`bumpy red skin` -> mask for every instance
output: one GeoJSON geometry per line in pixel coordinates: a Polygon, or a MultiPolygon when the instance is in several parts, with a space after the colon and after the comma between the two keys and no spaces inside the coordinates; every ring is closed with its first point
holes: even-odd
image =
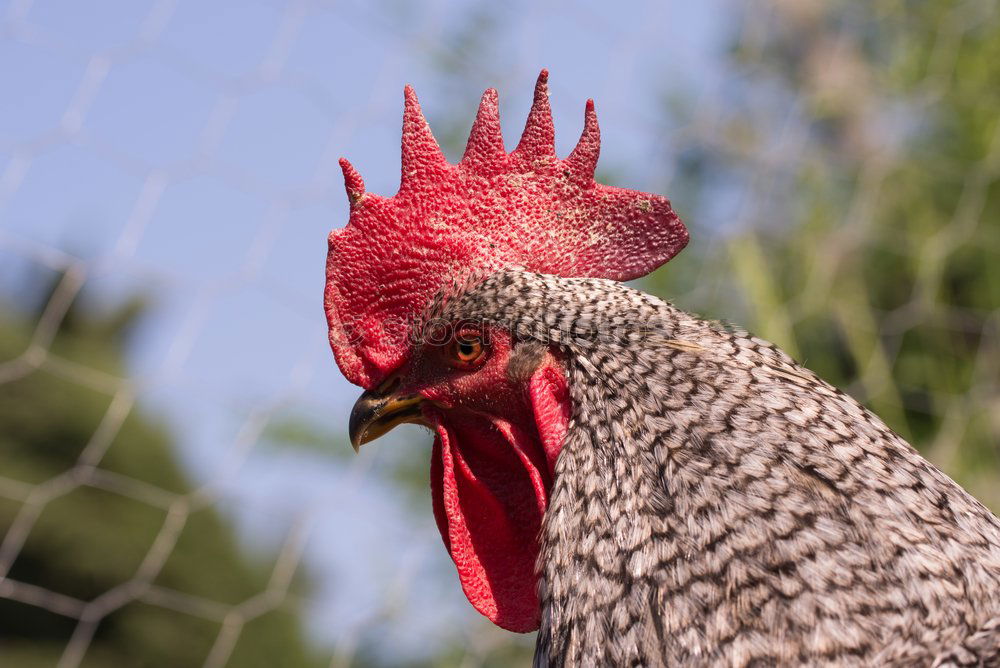
{"type": "MultiPolygon", "coordinates": [[[[517,631],[533,630],[539,624],[534,569],[538,549],[537,534],[570,410],[564,375],[551,356],[528,381],[513,382],[496,367],[469,373],[416,364],[407,332],[437,292],[471,274],[514,268],[564,276],[634,280],[666,262],[685,246],[689,235],[665,197],[598,184],[593,179],[601,141],[593,101],[587,102],[583,132],[578,145],[564,161],[556,157],[545,70],[536,86],[533,104],[519,146],[508,155],[503,145],[495,89],[484,93],[464,156],[457,166],[449,164],[439,149],[411,88],[406,88],[402,144],[402,177],[398,194],[389,198],[366,193],[361,177],[345,159],[341,161],[351,208],[349,225],[330,234],[325,301],[331,345],[341,371],[351,382],[371,390],[392,374],[404,374],[413,387],[438,403],[426,413],[438,429],[431,474],[436,519],[470,602],[498,625],[517,631]],[[490,397],[489,405],[478,406],[478,397],[490,397]]],[[[497,333],[490,364],[500,365],[511,345],[497,333]]]]}
{"type": "Polygon", "coordinates": [[[513,379],[506,373],[512,346],[507,331],[484,332],[488,341],[481,365],[473,370],[457,370],[450,366],[449,347],[425,346],[401,368],[399,393],[419,393],[427,399],[423,413],[437,433],[431,464],[431,485],[435,517],[445,543],[457,567],[462,588],[475,607],[495,623],[514,631],[533,631],[539,624],[534,568],[537,555],[537,539],[548,500],[555,462],[568,424],[570,405],[563,369],[552,353],[547,353],[529,379],[513,379]]]}
{"type": "Polygon", "coordinates": [[[369,388],[397,368],[409,354],[404,328],[443,284],[468,272],[515,267],[557,275],[628,280],[643,276],[673,257],[688,241],[688,233],[665,197],[597,184],[593,177],[599,153],[600,136],[592,100],[587,102],[584,131],[577,146],[566,160],[556,158],[546,74],[543,70],[536,87],[534,103],[520,143],[510,155],[505,152],[499,122],[496,90],[486,90],[462,160],[457,166],[447,163],[422,115],[413,89],[406,88],[402,146],[402,177],[399,192],[390,199],[365,192],[360,175],[343,160],[347,191],[352,203],[349,225],[330,234],[325,299],[331,342],[340,369],[351,382],[369,388]]]}

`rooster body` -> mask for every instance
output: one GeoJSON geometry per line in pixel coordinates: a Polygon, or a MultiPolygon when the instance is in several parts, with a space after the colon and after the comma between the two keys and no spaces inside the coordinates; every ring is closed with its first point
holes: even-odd
{"type": "Polygon", "coordinates": [[[1000,521],[853,399],[807,371],[774,346],[744,332],[723,329],[618,283],[510,272],[493,277],[455,301],[451,319],[480,319],[521,334],[523,347],[535,342],[557,346],[565,363],[574,410],[559,461],[542,536],[541,562],[542,619],[536,663],[543,665],[816,664],[921,665],[971,639],[975,661],[998,661],[1000,602],[1000,521]]]}
{"type": "Polygon", "coordinates": [[[780,664],[1000,666],[1000,521],[863,407],[761,339],[702,320],[620,283],[642,276],[669,260],[687,244],[688,233],[665,197],[595,183],[600,134],[592,101],[587,103],[581,140],[565,161],[556,158],[545,71],[541,73],[521,142],[507,154],[500,131],[496,90],[484,93],[463,159],[452,166],[438,148],[411,89],[405,93],[400,192],[389,198],[367,193],[358,171],[342,160],[351,213],[349,225],[330,234],[325,303],[332,348],[345,377],[366,389],[352,411],[349,430],[355,449],[405,421],[427,425],[435,434],[429,474],[435,519],[469,602],[494,623],[515,632],[539,631],[535,661],[538,666],[780,664]]]}

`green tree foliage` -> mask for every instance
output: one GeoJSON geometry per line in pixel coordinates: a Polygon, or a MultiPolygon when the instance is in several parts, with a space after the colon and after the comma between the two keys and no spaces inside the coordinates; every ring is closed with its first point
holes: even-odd
{"type": "MultiPolygon", "coordinates": [[[[231,608],[266,592],[272,565],[241,550],[232,527],[211,505],[202,504],[178,462],[168,431],[137,407],[129,411],[106,451],[97,461],[88,461],[87,447],[106,425],[114,394],[44,366],[0,385],[0,537],[6,536],[5,547],[14,558],[7,577],[31,588],[38,599],[31,604],[0,596],[0,666],[54,666],[70,642],[79,622],[61,608],[64,596],[79,602],[120,600],[98,624],[81,666],[199,666],[209,655],[231,608]],[[19,525],[31,528],[20,547],[10,528],[19,525]],[[164,603],[164,593],[182,604],[164,603]],[[47,504],[31,504],[47,493],[47,504]]],[[[65,317],[49,349],[66,369],[75,364],[114,376],[122,375],[121,343],[142,307],[137,301],[102,319],[75,306],[65,317]]],[[[297,610],[287,600],[279,606],[264,606],[261,615],[247,614],[227,666],[321,666],[305,639],[297,610]]],[[[9,307],[0,311],[0,361],[16,360],[26,349],[36,320],[9,307]]]]}

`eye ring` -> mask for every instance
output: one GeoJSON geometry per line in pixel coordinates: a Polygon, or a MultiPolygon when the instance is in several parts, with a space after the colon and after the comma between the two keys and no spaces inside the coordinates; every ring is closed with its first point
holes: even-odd
{"type": "Polygon", "coordinates": [[[449,355],[451,363],[456,367],[468,369],[477,366],[483,361],[486,348],[480,335],[472,332],[463,332],[456,336],[449,348],[449,355]]]}

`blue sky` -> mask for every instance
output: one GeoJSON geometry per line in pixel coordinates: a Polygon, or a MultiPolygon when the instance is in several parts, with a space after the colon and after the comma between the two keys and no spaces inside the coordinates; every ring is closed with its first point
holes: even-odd
{"type": "Polygon", "coordinates": [[[415,518],[379,471],[384,449],[427,446],[418,429],[403,429],[355,459],[312,455],[260,443],[259,434],[270,416],[301,415],[340,435],[358,390],[343,381],[329,351],[321,305],[327,232],[346,223],[347,205],[336,160],[346,154],[361,171],[370,191],[391,194],[398,185],[402,87],[414,84],[435,131],[460,123],[466,132],[484,87],[498,87],[508,148],[516,143],[539,68],[549,68],[559,153],[568,154],[580,130],[585,99],[595,97],[603,134],[601,168],[626,186],[665,192],[670,171],[654,159],[672,139],[662,112],[665,91],[683,90],[695,100],[716,93],[732,7],[722,2],[519,3],[423,2],[52,2],[13,2],[0,13],[0,286],[8,294],[24,270],[57,249],[86,260],[86,293],[110,304],[133,291],[152,294],[155,303],[130,352],[130,376],[136,384],[139,404],[167,420],[194,478],[220,490],[220,505],[238,521],[248,544],[276,550],[297,520],[309,527],[305,564],[317,579],[311,618],[318,638],[329,643],[365,625],[393,577],[416,584],[401,594],[408,636],[399,637],[399,648],[419,647],[431,632],[446,636],[476,618],[452,580],[443,592],[437,573],[447,572],[447,558],[430,516],[415,518]],[[477,15],[479,29],[462,30],[477,15]]]}

